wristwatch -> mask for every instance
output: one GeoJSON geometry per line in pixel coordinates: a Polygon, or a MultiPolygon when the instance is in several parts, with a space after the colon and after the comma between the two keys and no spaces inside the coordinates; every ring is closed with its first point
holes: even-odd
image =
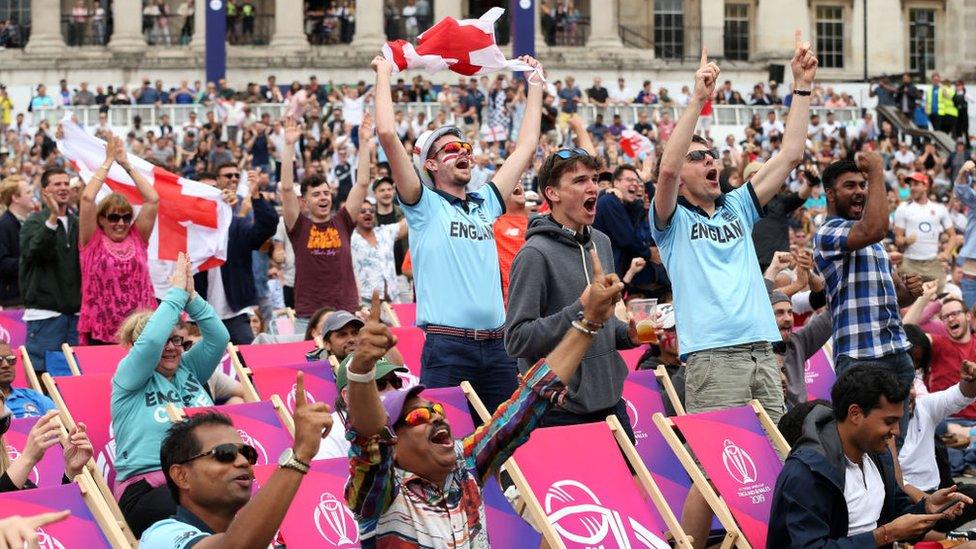
{"type": "Polygon", "coordinates": [[[292,448],[288,448],[283,451],[278,460],[279,467],[292,469],[299,472],[304,475],[307,474],[310,469],[310,465],[303,462],[296,457],[292,448]]]}

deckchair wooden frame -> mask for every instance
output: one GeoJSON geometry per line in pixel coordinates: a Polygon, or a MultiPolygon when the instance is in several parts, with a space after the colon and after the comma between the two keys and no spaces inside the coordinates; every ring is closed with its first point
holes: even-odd
{"type": "Polygon", "coordinates": [[[63,343],[61,347],[67,363],[72,373],[72,375],[77,376],[81,375],[81,371],[78,365],[73,349],[71,345],[67,343],[63,343]]]}
{"type": "Polygon", "coordinates": [[[672,405],[677,415],[685,415],[686,413],[685,409],[666,369],[663,365],[659,365],[654,371],[656,377],[661,383],[664,388],[665,395],[672,405]]]}
{"type": "MultiPolygon", "coordinates": [[[[279,420],[290,436],[294,439],[294,422],[292,417],[288,412],[282,401],[278,395],[273,395],[266,401],[257,401],[260,402],[270,402],[279,420]]],[[[172,422],[179,422],[186,418],[185,409],[176,407],[173,403],[168,403],[166,407],[167,414],[172,422]]],[[[232,404],[222,406],[236,406],[232,404]]]]}
{"type": "MultiPolygon", "coordinates": [[[[81,476],[86,476],[100,495],[106,508],[115,519],[116,526],[120,529],[131,546],[136,545],[137,541],[131,529],[128,525],[114,496],[105,479],[97,467],[93,458],[90,457],[81,476]]],[[[43,372],[41,379],[50,397],[55,403],[59,410],[59,417],[61,421],[62,436],[67,436],[68,432],[75,429],[77,424],[57,386],[56,379],[47,372],[43,372]]]]}
{"type": "Polygon", "coordinates": [[[19,352],[21,353],[25,376],[30,387],[39,392],[43,392],[42,385],[33,366],[32,361],[26,348],[27,347],[23,345],[19,347],[19,352]]]}

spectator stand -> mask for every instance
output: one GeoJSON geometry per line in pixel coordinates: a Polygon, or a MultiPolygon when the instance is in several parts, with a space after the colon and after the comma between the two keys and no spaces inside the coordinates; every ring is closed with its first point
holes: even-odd
{"type": "Polygon", "coordinates": [[[48,394],[59,409],[63,435],[74,429],[79,421],[85,423],[88,435],[93,447],[93,456],[86,465],[86,472],[127,538],[131,538],[132,545],[136,542],[108,485],[114,484],[115,441],[111,426],[111,375],[62,376],[56,379],[48,373],[43,373],[41,379],[48,394]]]}
{"type": "Polygon", "coordinates": [[[7,492],[0,495],[0,519],[16,515],[28,516],[67,509],[72,512],[65,520],[45,526],[43,530],[38,529],[38,546],[43,548],[68,547],[83,547],[87,549],[135,547],[136,541],[116,524],[110,510],[97,494],[98,490],[87,477],[80,475],[73,483],[45,488],[7,492]]]}
{"type": "Polygon", "coordinates": [[[654,415],[654,422],[727,533],[721,546],[745,549],[766,547],[766,536],[775,482],[790,448],[772,421],[757,401],[753,399],[749,404],[734,408],[666,418],[661,412],[654,415]],[[687,443],[687,449],[679,438],[678,431],[687,443]]]}

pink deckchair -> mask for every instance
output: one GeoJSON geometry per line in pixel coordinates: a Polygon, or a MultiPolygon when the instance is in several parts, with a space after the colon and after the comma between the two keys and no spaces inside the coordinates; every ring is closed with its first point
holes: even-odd
{"type": "Polygon", "coordinates": [[[34,489],[0,493],[0,518],[6,518],[13,515],[30,516],[55,511],[70,510],[71,514],[65,520],[47,525],[37,530],[39,547],[46,549],[83,547],[89,549],[120,547],[131,547],[132,545],[115,522],[104,501],[98,501],[97,492],[86,477],[79,477],[81,484],[74,483],[34,489]]]}
{"type": "Polygon", "coordinates": [[[292,446],[293,440],[280,414],[280,408],[271,402],[257,402],[232,405],[177,409],[171,404],[168,408],[172,420],[178,421],[184,417],[207,410],[218,411],[230,417],[234,424],[244,443],[252,445],[258,452],[258,464],[276,464],[281,453],[292,446]]]}
{"type": "Polygon", "coordinates": [[[55,378],[45,374],[42,378],[49,393],[61,410],[65,425],[70,430],[78,421],[86,424],[88,436],[92,443],[94,452],[93,457],[96,467],[110,487],[115,481],[115,442],[111,424],[111,374],[73,376],[63,376],[55,378]]]}
{"type": "Polygon", "coordinates": [[[426,337],[425,332],[418,328],[410,326],[408,327],[396,327],[390,328],[391,332],[398,338],[396,348],[403,357],[405,365],[413,375],[419,378],[421,370],[421,360],[422,352],[426,337]]]}
{"type": "Polygon", "coordinates": [[[416,303],[406,303],[402,304],[392,304],[390,305],[399,323],[399,327],[412,327],[416,325],[416,311],[417,307],[416,303]]]}
{"type": "Polygon", "coordinates": [[[812,356],[807,360],[804,366],[804,375],[807,392],[807,400],[825,399],[829,401],[831,397],[830,392],[836,377],[833,365],[833,361],[826,348],[821,348],[812,356]]]}
{"type": "Polygon", "coordinates": [[[298,363],[306,361],[306,354],[316,349],[315,341],[301,341],[292,343],[238,345],[236,348],[243,358],[243,365],[253,370],[257,368],[298,363]]]}
{"type": "Polygon", "coordinates": [[[69,367],[74,375],[108,374],[113,376],[119,363],[129,351],[120,345],[88,346],[71,346],[63,343],[62,348],[69,367]]]}
{"type": "Polygon", "coordinates": [[[248,400],[258,396],[257,400],[270,400],[273,395],[278,395],[283,401],[287,410],[290,414],[294,413],[296,382],[296,375],[300,370],[305,373],[304,379],[306,394],[309,402],[324,402],[330,406],[334,403],[338,394],[331,368],[325,360],[320,362],[260,368],[251,372],[252,383],[245,383],[245,392],[250,393],[249,387],[253,387],[255,392],[248,400]]]}

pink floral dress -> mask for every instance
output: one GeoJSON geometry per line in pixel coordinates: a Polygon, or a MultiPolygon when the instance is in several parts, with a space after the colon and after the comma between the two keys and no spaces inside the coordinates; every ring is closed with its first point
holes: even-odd
{"type": "Polygon", "coordinates": [[[116,333],[120,325],[131,312],[142,308],[155,309],[156,303],[148,268],[147,244],[134,226],[122,242],[114,242],[98,227],[89,242],[80,251],[80,258],[82,285],[82,301],[78,329],[79,335],[106,342],[117,342],[116,333]]]}

